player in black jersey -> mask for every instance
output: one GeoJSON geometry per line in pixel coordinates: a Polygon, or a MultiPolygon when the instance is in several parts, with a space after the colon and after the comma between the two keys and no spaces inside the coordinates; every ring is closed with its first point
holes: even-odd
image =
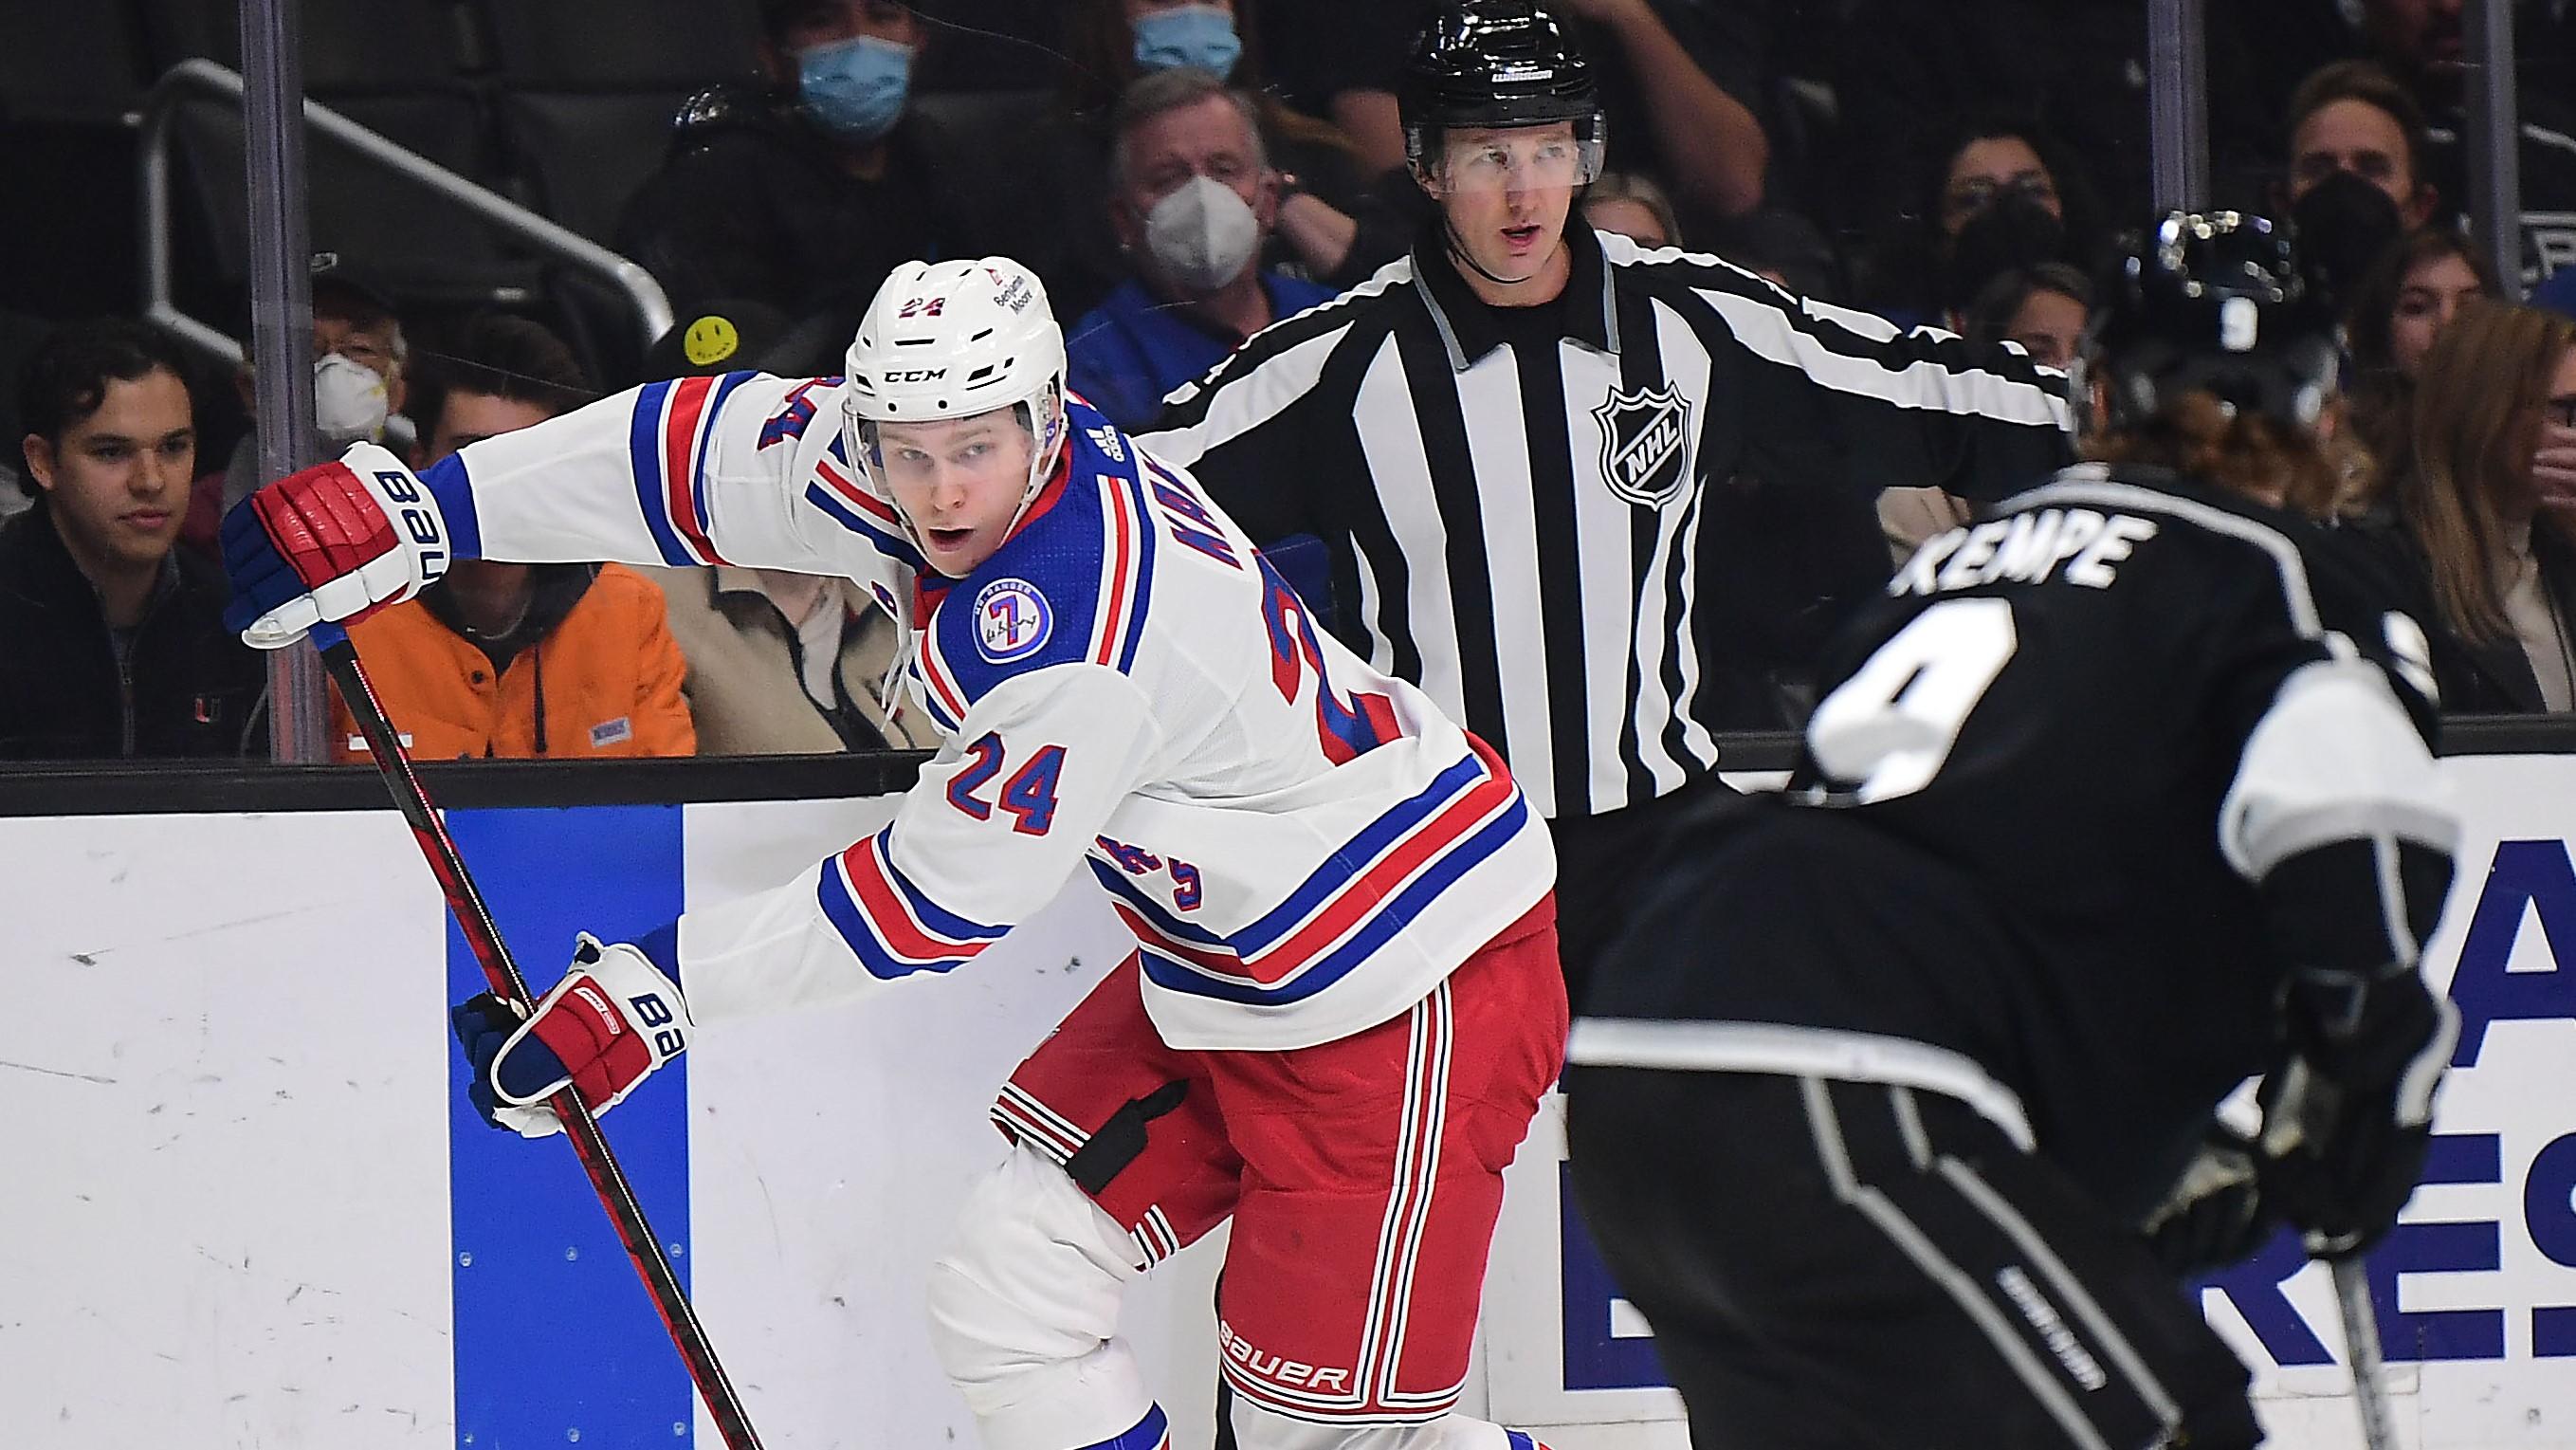
{"type": "Polygon", "coordinates": [[[2261,1209],[2302,1229],[2319,1255],[2360,1253],[2389,1227],[2417,1177],[2457,1018],[2416,970],[2449,885],[2454,827],[2428,749],[2435,721],[2421,633],[2328,531],[2293,509],[2331,481],[2314,431],[2334,385],[2335,346],[2280,237],[2260,218],[2172,214],[2127,258],[2076,379],[2096,402],[2090,462],[1925,545],[1842,642],[1789,791],[1676,841],[1602,965],[1571,1045],[1569,1132],[1582,1210],[1689,1406],[1698,1450],[2247,1447],[2261,1440],[2238,1365],[2140,1233],[2240,1080],[2268,1072],[2261,1209]]]}

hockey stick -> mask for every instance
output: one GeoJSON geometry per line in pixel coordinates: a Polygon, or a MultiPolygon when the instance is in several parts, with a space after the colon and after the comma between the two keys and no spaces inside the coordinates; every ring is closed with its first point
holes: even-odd
{"type": "MultiPolygon", "coordinates": [[[[325,623],[312,631],[326,667],[348,705],[376,765],[422,851],[492,990],[508,1001],[525,1004],[535,1001],[442,821],[418,781],[412,765],[361,668],[353,645],[339,627],[325,623]]],[[[550,1100],[625,1250],[654,1303],[728,1450],[761,1450],[759,1440],[634,1193],[588,1107],[569,1086],[550,1100]]]]}
{"type": "Polygon", "coordinates": [[[2361,1258],[2349,1256],[2332,1260],[2330,1267],[2347,1346],[2347,1353],[2366,1450],[2397,1450],[2393,1420],[2383,1381],[2383,1354],[2365,1267],[2361,1258]]]}

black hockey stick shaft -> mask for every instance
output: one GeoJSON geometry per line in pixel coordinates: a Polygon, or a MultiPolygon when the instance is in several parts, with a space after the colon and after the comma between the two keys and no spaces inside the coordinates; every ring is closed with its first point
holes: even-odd
{"type": "MultiPolygon", "coordinates": [[[[325,666],[348,705],[376,765],[438,881],[450,909],[495,993],[514,1003],[529,1004],[535,1000],[440,817],[421,786],[399,738],[361,668],[355,648],[336,627],[325,625],[314,631],[325,666]]],[[[656,1307],[728,1450],[759,1450],[760,1443],[741,1402],[594,1117],[569,1086],[549,1100],[623,1246],[656,1307]]]]}

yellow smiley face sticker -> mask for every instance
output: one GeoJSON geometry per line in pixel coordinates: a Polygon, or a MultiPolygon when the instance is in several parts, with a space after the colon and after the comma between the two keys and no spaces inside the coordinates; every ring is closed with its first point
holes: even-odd
{"type": "Polygon", "coordinates": [[[737,330],[730,320],[720,315],[711,314],[700,317],[691,323],[684,335],[684,354],[692,365],[703,367],[717,363],[734,355],[741,345],[737,330]]]}

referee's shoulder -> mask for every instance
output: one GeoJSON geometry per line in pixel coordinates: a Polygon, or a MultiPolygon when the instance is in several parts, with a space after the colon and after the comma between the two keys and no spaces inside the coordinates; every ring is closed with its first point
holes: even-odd
{"type": "Polygon", "coordinates": [[[1759,274],[1716,255],[1675,246],[1646,247],[1619,233],[1597,232],[1604,262],[1612,269],[1613,283],[1646,286],[1657,290],[1676,289],[1725,292],[1795,309],[1800,298],[1759,274]]]}
{"type": "Polygon", "coordinates": [[[1351,289],[1277,321],[1252,335],[1207,374],[1166,396],[1166,407],[1185,410],[1231,382],[1257,373],[1284,356],[1323,340],[1327,351],[1338,347],[1338,340],[1406,300],[1420,288],[1410,253],[1394,260],[1351,289]]]}
{"type": "Polygon", "coordinates": [[[1836,351],[1855,355],[1912,357],[1922,348],[1959,342],[1957,335],[1932,326],[1907,327],[1878,314],[1793,292],[1768,278],[1721,257],[1670,247],[1646,249],[1625,238],[1603,233],[1604,256],[1617,283],[1640,288],[1678,310],[1707,314],[1718,328],[1741,339],[1747,330],[1770,335],[1786,328],[1836,351]]]}

